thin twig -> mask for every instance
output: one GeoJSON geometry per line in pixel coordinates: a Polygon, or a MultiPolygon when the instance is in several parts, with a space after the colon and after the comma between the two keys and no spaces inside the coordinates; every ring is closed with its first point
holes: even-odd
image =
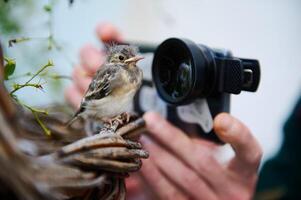
{"type": "Polygon", "coordinates": [[[29,80],[25,82],[25,84],[18,85],[20,86],[15,88],[10,92],[11,97],[16,91],[18,91],[20,89],[25,87],[36,77],[47,68],[51,66],[54,66],[53,62],[49,60],[48,63],[43,66],[34,74],[33,75],[29,80]]]}
{"type": "Polygon", "coordinates": [[[10,48],[11,46],[12,48],[13,44],[14,44],[23,42],[31,40],[31,38],[27,37],[20,37],[22,38],[17,38],[9,40],[8,44],[10,48]]]}
{"type": "Polygon", "coordinates": [[[48,26],[49,30],[48,43],[48,50],[51,50],[53,46],[56,48],[57,48],[55,44],[54,38],[53,23],[53,10],[54,2],[53,0],[49,0],[49,4],[44,6],[44,10],[48,13],[48,26]]]}
{"type": "Polygon", "coordinates": [[[20,104],[30,110],[34,116],[36,120],[47,136],[51,136],[51,132],[41,120],[39,116],[39,113],[46,115],[48,115],[48,111],[35,108],[32,107],[26,104],[19,101],[18,101],[20,104]]]}
{"type": "MultiPolygon", "coordinates": [[[[59,79],[63,79],[72,80],[72,77],[67,75],[60,75],[55,73],[51,74],[44,72],[46,73],[43,73],[39,74],[39,77],[52,79],[56,80],[59,79]]],[[[34,75],[30,72],[29,72],[22,74],[13,76],[12,78],[11,76],[9,80],[14,80],[26,77],[28,77],[34,75]]]]}
{"type": "Polygon", "coordinates": [[[19,89],[25,87],[33,87],[39,89],[43,89],[42,84],[36,83],[29,83],[27,84],[15,84],[12,86],[16,89],[19,89]]]}
{"type": "Polygon", "coordinates": [[[44,124],[40,119],[37,112],[32,112],[35,118],[43,130],[47,136],[51,136],[51,132],[44,124]]]}

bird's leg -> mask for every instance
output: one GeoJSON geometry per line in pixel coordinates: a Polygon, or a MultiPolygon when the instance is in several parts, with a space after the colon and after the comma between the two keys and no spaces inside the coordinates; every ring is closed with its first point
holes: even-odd
{"type": "Polygon", "coordinates": [[[124,114],[126,119],[126,123],[128,123],[130,121],[131,115],[130,113],[126,112],[124,114]]]}
{"type": "Polygon", "coordinates": [[[125,112],[121,114],[116,116],[115,117],[110,119],[114,124],[114,121],[117,121],[119,125],[123,125],[129,123],[130,120],[133,115],[130,113],[125,112]]]}
{"type": "Polygon", "coordinates": [[[113,121],[117,121],[119,124],[120,125],[124,124],[123,123],[122,116],[120,115],[119,115],[115,116],[115,117],[110,119],[111,123],[110,121],[111,124],[115,122],[113,121]]]}
{"type": "Polygon", "coordinates": [[[102,118],[103,123],[104,121],[105,127],[109,128],[112,127],[115,120],[115,118],[102,118]]]}
{"type": "Polygon", "coordinates": [[[129,123],[132,117],[133,118],[135,119],[137,116],[136,114],[128,112],[125,112],[121,114],[123,119],[125,119],[126,123],[129,123]]]}
{"type": "Polygon", "coordinates": [[[131,120],[136,118],[138,116],[133,113],[125,112],[112,118],[103,118],[102,121],[107,124],[108,127],[111,127],[116,126],[116,122],[117,124],[117,126],[122,126],[129,123],[131,120]]]}

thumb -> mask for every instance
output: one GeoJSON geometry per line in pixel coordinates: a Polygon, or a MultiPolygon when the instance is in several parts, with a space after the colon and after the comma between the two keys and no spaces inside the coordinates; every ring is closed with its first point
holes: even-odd
{"type": "Polygon", "coordinates": [[[220,139],[226,143],[230,144],[235,152],[235,156],[233,160],[232,159],[232,164],[231,168],[237,172],[245,172],[249,173],[257,170],[262,156],[262,151],[260,146],[258,142],[247,127],[241,122],[237,119],[226,113],[222,113],[215,117],[214,122],[214,128],[215,132],[220,139]]]}

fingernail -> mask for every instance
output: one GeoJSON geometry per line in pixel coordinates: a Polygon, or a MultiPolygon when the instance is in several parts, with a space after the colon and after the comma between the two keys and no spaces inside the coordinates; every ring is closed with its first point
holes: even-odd
{"type": "Polygon", "coordinates": [[[156,114],[158,113],[152,112],[148,112],[144,114],[144,120],[145,120],[148,127],[152,127],[156,125],[161,122],[162,119],[161,119],[160,115],[156,114]]]}
{"type": "Polygon", "coordinates": [[[150,138],[144,135],[142,135],[140,139],[140,142],[144,145],[152,144],[153,142],[150,138]]]}
{"type": "Polygon", "coordinates": [[[230,130],[233,123],[233,121],[231,117],[227,115],[223,115],[225,116],[220,120],[220,127],[223,131],[227,131],[230,130]]]}

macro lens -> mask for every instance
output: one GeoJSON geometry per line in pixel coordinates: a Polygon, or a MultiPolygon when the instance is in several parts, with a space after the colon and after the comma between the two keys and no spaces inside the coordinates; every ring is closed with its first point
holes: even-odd
{"type": "Polygon", "coordinates": [[[212,49],[204,45],[198,44],[186,39],[170,38],[161,43],[155,51],[152,66],[152,75],[158,94],[163,100],[172,105],[184,105],[193,101],[197,98],[204,98],[216,94],[226,92],[224,93],[238,94],[243,90],[252,92],[256,91],[259,84],[260,74],[259,62],[257,60],[236,58],[232,56],[230,52],[216,49],[212,49]]]}
{"type": "MultiPolygon", "coordinates": [[[[209,65],[209,64],[203,55],[199,47],[191,41],[174,38],[171,38],[166,40],[160,44],[155,52],[153,62],[152,70],[154,83],[155,83],[159,96],[168,103],[174,105],[179,105],[186,104],[193,100],[193,97],[199,96],[202,90],[202,86],[205,82],[203,75],[205,75],[205,67],[209,65]]],[[[207,70],[208,72],[211,70],[207,70]]]]}

